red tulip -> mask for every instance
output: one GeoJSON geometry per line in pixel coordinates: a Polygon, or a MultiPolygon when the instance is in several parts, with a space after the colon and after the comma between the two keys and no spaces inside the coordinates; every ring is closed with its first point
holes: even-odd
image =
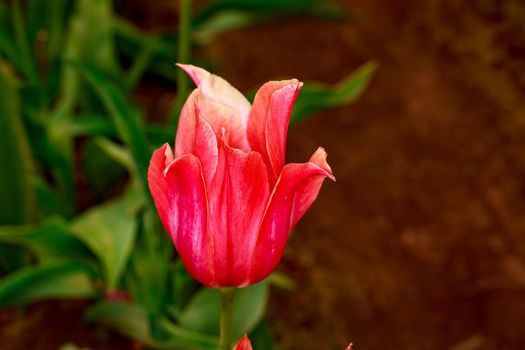
{"type": "Polygon", "coordinates": [[[209,287],[246,286],[264,279],[275,269],[282,256],[290,231],[314,201],[325,177],[334,179],[323,149],[319,148],[306,164],[285,164],[286,137],[291,111],[302,83],[296,80],[270,82],[263,85],[257,93],[252,107],[241,93],[224,80],[200,68],[189,65],[180,65],[191,77],[198,87],[190,95],[181,112],[175,146],[175,154],[167,143],[153,153],[148,172],[149,187],[161,219],[188,271],[198,280],[209,287]]]}
{"type": "MultiPolygon", "coordinates": [[[[247,335],[244,335],[239,341],[233,350],[253,350],[251,344],[251,343],[247,335]]],[[[352,348],[352,344],[350,344],[344,349],[347,350],[351,350],[352,348]]]]}
{"type": "Polygon", "coordinates": [[[253,350],[251,344],[251,343],[247,335],[244,335],[239,341],[236,345],[233,350],[253,350]]]}

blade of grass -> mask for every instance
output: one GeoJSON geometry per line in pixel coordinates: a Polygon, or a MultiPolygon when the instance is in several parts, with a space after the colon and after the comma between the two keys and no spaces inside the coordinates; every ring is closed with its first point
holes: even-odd
{"type": "MultiPolygon", "coordinates": [[[[177,63],[190,63],[191,37],[192,24],[191,21],[191,8],[192,0],[181,0],[179,14],[179,31],[178,52],[177,63]]],[[[173,126],[177,124],[180,112],[187,97],[189,88],[189,79],[186,73],[182,69],[178,69],[177,74],[177,93],[175,101],[171,111],[170,112],[170,121],[173,126]]]]}
{"type": "Polygon", "coordinates": [[[151,154],[150,146],[147,141],[144,130],[136,110],[129,105],[122,94],[112,81],[105,77],[103,73],[93,67],[73,61],[72,64],[88,82],[98,95],[111,116],[120,137],[131,151],[139,175],[139,179],[147,197],[150,198],[147,183],[147,171],[151,154]]]}
{"type": "Polygon", "coordinates": [[[22,121],[20,98],[14,77],[7,67],[0,62],[0,130],[2,130],[2,137],[0,137],[0,192],[3,196],[0,200],[0,224],[22,224],[31,222],[34,217],[36,200],[32,178],[33,174],[32,167],[32,157],[27,138],[22,121]]]}
{"type": "Polygon", "coordinates": [[[37,69],[31,52],[30,47],[28,40],[23,12],[21,7],[20,0],[13,0],[11,7],[12,13],[13,23],[16,40],[18,44],[19,48],[19,52],[21,55],[20,59],[23,63],[24,68],[24,72],[27,78],[32,85],[37,85],[39,78],[37,69]]]}
{"type": "Polygon", "coordinates": [[[335,19],[343,17],[345,13],[341,7],[329,1],[321,0],[217,0],[211,2],[208,6],[204,7],[195,17],[193,23],[197,28],[202,25],[214,16],[224,11],[241,11],[254,15],[273,15],[269,19],[275,19],[277,15],[308,15],[308,14],[335,19]]]}

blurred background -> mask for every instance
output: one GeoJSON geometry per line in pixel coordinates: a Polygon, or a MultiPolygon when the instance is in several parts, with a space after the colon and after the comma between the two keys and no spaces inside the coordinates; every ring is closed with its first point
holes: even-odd
{"type": "MultiPolygon", "coordinates": [[[[265,81],[293,76],[306,83],[295,108],[288,139],[289,161],[305,162],[319,144],[326,148],[337,182],[325,184],[315,204],[295,228],[277,273],[264,283],[243,291],[239,299],[236,333],[249,332],[256,349],[343,349],[350,340],[356,349],[484,350],[525,349],[525,203],[525,4],[522,0],[401,0],[335,1],[293,0],[194,0],[190,61],[220,75],[249,96],[265,81]]],[[[152,148],[173,140],[180,100],[192,86],[180,78],[173,64],[179,58],[181,1],[91,0],[5,0],[0,3],[0,307],[0,344],[2,349],[77,349],[216,348],[217,297],[192,281],[174,255],[155,214],[143,181],[152,148]]]]}

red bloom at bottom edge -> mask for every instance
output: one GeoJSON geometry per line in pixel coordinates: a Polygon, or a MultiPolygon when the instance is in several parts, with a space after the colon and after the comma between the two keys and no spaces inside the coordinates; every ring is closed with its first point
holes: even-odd
{"type": "MultiPolygon", "coordinates": [[[[233,350],[253,350],[251,344],[251,343],[247,335],[244,335],[239,341],[233,350]]],[[[350,350],[352,349],[352,345],[351,343],[344,349],[346,350],[350,350]]]]}

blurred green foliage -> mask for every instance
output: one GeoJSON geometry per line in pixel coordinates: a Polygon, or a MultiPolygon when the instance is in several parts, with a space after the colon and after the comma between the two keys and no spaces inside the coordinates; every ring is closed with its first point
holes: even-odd
{"type": "MultiPolygon", "coordinates": [[[[148,122],[132,100],[132,93],[146,71],[173,83],[177,80],[175,72],[177,33],[152,34],[144,32],[114,12],[111,0],[0,0],[0,252],[0,306],[21,305],[45,299],[91,298],[95,303],[86,311],[86,320],[106,325],[153,348],[164,348],[217,349],[219,298],[217,290],[204,289],[191,278],[176,255],[160,223],[149,194],[146,177],[152,149],[162,143],[171,142],[176,130],[169,124],[161,125],[148,122]],[[129,64],[122,65],[121,57],[127,57],[129,64]],[[86,200],[86,183],[91,200],[86,200]]],[[[196,46],[224,32],[289,16],[311,15],[334,19],[344,16],[340,8],[323,0],[216,0],[211,2],[193,17],[193,36],[196,46]]],[[[298,100],[292,122],[299,122],[317,110],[343,105],[355,100],[367,85],[374,69],[374,64],[367,64],[335,86],[307,82],[298,100]]],[[[263,320],[269,291],[269,282],[291,289],[294,282],[280,275],[238,292],[235,299],[234,332],[236,338],[245,332],[252,332],[252,340],[262,349],[272,348],[268,330],[263,320]]]]}

